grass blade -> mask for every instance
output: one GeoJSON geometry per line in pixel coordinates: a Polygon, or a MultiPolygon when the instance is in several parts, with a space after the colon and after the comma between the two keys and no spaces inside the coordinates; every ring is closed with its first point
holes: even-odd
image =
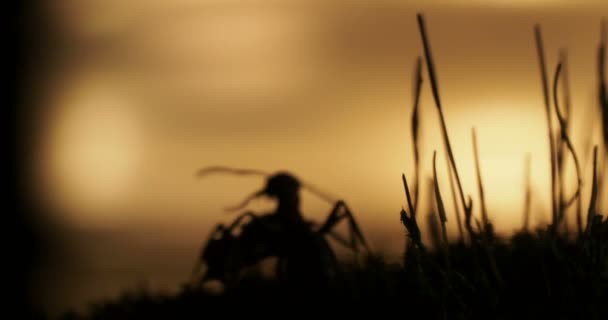
{"type": "MultiPolygon", "coordinates": [[[[564,159],[567,148],[566,144],[563,138],[558,139],[556,159],[557,165],[557,182],[558,186],[557,195],[557,203],[559,204],[558,215],[564,215],[570,205],[564,200],[566,191],[565,190],[565,163],[564,159]]],[[[559,49],[559,60],[562,66],[562,76],[561,76],[563,91],[563,97],[564,115],[560,121],[560,126],[558,129],[560,133],[559,136],[562,137],[564,132],[568,132],[571,109],[569,83],[567,65],[567,54],[566,49],[559,49]]],[[[567,233],[568,231],[568,223],[567,222],[563,225],[567,233]]],[[[554,87],[554,95],[557,96],[556,87],[554,87]]]]}
{"type": "Polygon", "coordinates": [[[416,61],[414,85],[414,104],[411,118],[412,138],[413,136],[414,152],[415,178],[414,183],[414,198],[413,207],[415,212],[418,207],[419,197],[419,177],[420,173],[419,158],[419,106],[422,83],[423,82],[422,77],[421,58],[417,57],[416,61]]]}
{"type": "Polygon", "coordinates": [[[602,20],[601,27],[600,43],[598,47],[598,92],[599,106],[603,121],[603,135],[605,151],[608,150],[608,89],[606,83],[606,78],[605,71],[606,67],[605,63],[606,57],[606,51],[608,32],[606,29],[608,28],[606,20],[602,20]]]}
{"type": "Polygon", "coordinates": [[[555,149],[551,116],[551,110],[550,105],[548,84],[546,67],[544,49],[540,25],[536,24],[534,28],[536,45],[539,61],[541,76],[546,117],[548,128],[548,135],[550,150],[551,190],[551,199],[552,217],[553,225],[557,221],[558,215],[557,216],[556,195],[556,172],[555,149]]]}
{"type": "Polygon", "coordinates": [[[480,203],[482,215],[482,221],[484,225],[484,230],[488,226],[489,222],[485,200],[485,195],[482,181],[480,168],[478,148],[476,132],[475,128],[472,128],[472,135],[473,147],[475,163],[478,186],[480,198],[480,203]]]}
{"type": "Polygon", "coordinates": [[[460,199],[466,215],[469,210],[464,194],[461,181],[458,172],[455,160],[449,139],[447,128],[439,94],[437,77],[436,76],[430,45],[428,39],[424,18],[422,14],[417,14],[417,18],[420,32],[422,38],[429,76],[433,95],[436,106],[438,110],[443,137],[451,163],[451,165],[455,175],[458,187],[460,199]]]}
{"type": "Polygon", "coordinates": [[[410,238],[413,242],[413,244],[421,250],[424,251],[424,247],[421,241],[421,233],[416,220],[416,211],[413,204],[407,180],[404,174],[402,174],[402,178],[407,199],[408,205],[410,212],[410,216],[408,216],[406,211],[402,207],[400,214],[401,221],[404,226],[408,232],[410,238]]]}
{"type": "Polygon", "coordinates": [[[414,217],[416,216],[416,211],[413,203],[412,200],[410,192],[405,175],[406,174],[402,174],[402,179],[404,186],[406,196],[410,213],[411,216],[414,217]]]}
{"type": "Polygon", "coordinates": [[[458,198],[456,194],[456,190],[455,181],[454,177],[453,172],[450,168],[450,163],[449,158],[450,157],[446,156],[446,162],[447,168],[449,175],[450,188],[451,196],[453,202],[454,212],[456,217],[459,234],[459,240],[461,243],[464,242],[464,234],[463,230],[461,214],[460,209],[458,202],[458,198]]]}
{"type": "Polygon", "coordinates": [[[531,188],[531,178],[530,180],[531,175],[530,171],[531,161],[531,154],[527,152],[525,160],[524,174],[525,188],[524,211],[524,230],[527,231],[529,230],[530,211],[531,207],[531,197],[532,193],[531,188]]]}
{"type": "MultiPolygon", "coordinates": [[[[559,216],[556,222],[558,225],[563,218],[565,209],[569,206],[569,204],[578,199],[580,202],[580,196],[582,185],[580,163],[572,142],[567,131],[567,121],[561,112],[559,107],[558,90],[558,85],[560,77],[560,73],[562,64],[558,63],[555,74],[553,84],[553,92],[554,104],[560,127],[561,136],[559,140],[565,144],[572,156],[575,166],[577,181],[577,186],[576,191],[571,200],[568,200],[565,204],[560,202],[559,216]]],[[[562,173],[560,173],[560,183],[562,182],[562,173]]],[[[560,186],[560,191],[563,187],[561,184],[560,186]]]]}
{"type": "Polygon", "coordinates": [[[448,274],[450,273],[450,265],[448,247],[449,246],[446,227],[447,217],[445,209],[439,187],[436,168],[436,151],[434,151],[433,158],[433,170],[434,184],[435,198],[437,205],[439,218],[440,218],[443,242],[444,257],[448,274]]]}
{"type": "MultiPolygon", "coordinates": [[[[606,52],[608,44],[608,23],[605,19],[601,21],[600,29],[600,43],[598,49],[598,85],[599,103],[602,121],[604,148],[604,159],[601,171],[603,173],[605,169],[606,169],[606,156],[608,153],[608,91],[605,72],[606,68],[606,52]]],[[[605,179],[601,173],[597,178],[598,180],[598,193],[603,193],[605,179]]]]}
{"type": "Polygon", "coordinates": [[[591,227],[595,214],[595,210],[596,208],[598,183],[597,178],[597,154],[598,148],[596,144],[593,151],[593,168],[592,187],[591,196],[588,209],[587,219],[587,223],[585,233],[588,236],[591,229],[591,227]]]}

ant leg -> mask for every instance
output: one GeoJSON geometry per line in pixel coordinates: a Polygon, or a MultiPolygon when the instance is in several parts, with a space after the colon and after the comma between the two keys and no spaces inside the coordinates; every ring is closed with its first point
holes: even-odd
{"type": "Polygon", "coordinates": [[[254,220],[255,222],[260,224],[261,225],[269,231],[280,231],[280,229],[268,223],[262,219],[258,216],[251,212],[245,212],[236,218],[235,220],[230,226],[227,230],[227,232],[230,232],[240,225],[242,220],[248,217],[251,218],[252,223],[254,220]]]}
{"type": "Polygon", "coordinates": [[[339,210],[345,206],[344,202],[342,201],[338,201],[334,206],[329,215],[326,221],[321,227],[318,231],[323,234],[328,232],[344,217],[343,213],[341,216],[339,210]]]}
{"type": "Polygon", "coordinates": [[[329,230],[326,234],[335,240],[339,243],[346,247],[350,247],[351,245],[350,241],[349,241],[342,236],[335,232],[331,230],[329,230]]]}
{"type": "Polygon", "coordinates": [[[222,224],[218,224],[212,231],[209,235],[205,243],[205,245],[202,249],[198,258],[195,263],[190,277],[190,281],[199,285],[203,284],[207,280],[205,274],[198,280],[196,280],[197,276],[201,273],[201,269],[204,263],[203,259],[203,255],[206,250],[208,244],[214,239],[216,239],[218,234],[222,237],[226,234],[227,228],[222,224]]]}
{"type": "Polygon", "coordinates": [[[355,244],[357,241],[362,244],[366,251],[369,252],[371,251],[359,226],[354,217],[354,216],[346,204],[343,204],[343,207],[348,218],[351,236],[352,242],[353,240],[353,245],[356,245],[358,251],[358,246],[355,244]]]}
{"type": "Polygon", "coordinates": [[[257,220],[258,218],[256,215],[251,212],[248,211],[238,216],[234,221],[229,227],[226,231],[230,232],[239,225],[242,220],[247,217],[249,217],[253,220],[257,220]]]}
{"type": "Polygon", "coordinates": [[[368,253],[370,250],[368,245],[352,213],[344,201],[338,201],[332,210],[327,220],[319,230],[320,233],[325,234],[329,232],[334,226],[344,218],[348,218],[349,224],[349,234],[351,239],[348,247],[355,251],[358,251],[358,243],[361,243],[368,253]],[[342,213],[340,213],[340,209],[344,209],[342,213]]]}

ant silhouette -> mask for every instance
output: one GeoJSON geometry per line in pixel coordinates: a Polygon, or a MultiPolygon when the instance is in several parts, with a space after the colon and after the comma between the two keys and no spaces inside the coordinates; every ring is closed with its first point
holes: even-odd
{"type": "Polygon", "coordinates": [[[270,213],[256,214],[250,211],[240,214],[230,225],[219,224],[214,228],[201,251],[193,271],[192,276],[196,285],[201,285],[211,280],[217,280],[229,287],[236,285],[243,270],[269,257],[278,257],[277,274],[281,280],[293,280],[298,279],[307,284],[320,282],[326,284],[332,281],[337,271],[337,258],[325,237],[331,237],[338,243],[353,251],[357,257],[362,247],[369,254],[370,249],[351,211],[343,200],[336,200],[309,184],[302,181],[289,172],[282,171],[272,174],[256,170],[227,168],[215,166],[201,169],[197,173],[198,178],[214,172],[229,173],[239,175],[256,175],[266,177],[266,185],[260,190],[253,193],[237,206],[228,208],[227,211],[236,211],[246,207],[249,202],[258,197],[265,196],[275,199],[278,203],[275,211],[270,213]],[[304,219],[300,209],[300,189],[306,189],[334,206],[324,223],[320,224],[304,219]],[[349,240],[337,233],[334,228],[343,219],[348,220],[349,240]],[[206,265],[206,272],[201,271],[206,265]]]}

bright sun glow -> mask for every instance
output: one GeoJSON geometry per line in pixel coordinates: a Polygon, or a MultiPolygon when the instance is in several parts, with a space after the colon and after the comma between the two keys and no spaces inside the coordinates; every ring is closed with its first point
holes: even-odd
{"type": "Polygon", "coordinates": [[[120,203],[128,191],[137,169],[140,151],[139,131],[135,120],[130,112],[128,101],[114,92],[94,85],[79,88],[60,101],[57,111],[51,120],[51,128],[48,147],[47,172],[50,176],[53,198],[58,198],[59,206],[65,208],[70,212],[78,212],[79,219],[93,208],[104,208],[120,203]]]}

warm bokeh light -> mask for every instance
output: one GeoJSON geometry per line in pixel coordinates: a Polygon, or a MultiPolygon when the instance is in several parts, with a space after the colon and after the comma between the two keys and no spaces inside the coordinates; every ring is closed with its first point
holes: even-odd
{"type": "MultiPolygon", "coordinates": [[[[224,165],[273,171],[287,169],[348,202],[375,248],[386,253],[390,259],[401,259],[405,237],[397,214],[405,202],[400,173],[414,177],[410,129],[413,63],[422,50],[415,19],[416,11],[425,11],[436,64],[447,123],[464,189],[474,199],[476,217],[479,213],[470,128],[477,129],[482,174],[489,212],[499,232],[505,236],[522,226],[525,156],[532,155],[532,225],[549,222],[549,165],[544,108],[532,32],[535,22],[543,26],[549,69],[552,74],[559,48],[568,47],[573,111],[572,134],[584,168],[583,207],[588,206],[591,169],[590,144],[602,142],[595,98],[595,62],[600,20],[608,9],[605,1],[486,1],[354,2],[328,1],[136,1],[46,1],[54,31],[39,30],[51,40],[45,50],[48,60],[37,61],[45,68],[40,86],[52,92],[38,106],[48,114],[36,135],[41,142],[36,164],[44,181],[31,181],[43,191],[31,197],[46,202],[53,218],[71,231],[64,234],[71,260],[57,267],[44,290],[53,309],[82,305],[85,301],[114,294],[143,280],[155,287],[174,289],[185,280],[203,239],[214,224],[233,218],[221,210],[263,185],[261,178],[220,176],[198,181],[192,176],[196,169],[209,165],[224,165]]],[[[457,235],[437,114],[425,72],[421,105],[422,164],[421,201],[426,201],[433,149],[439,151],[438,173],[447,209],[450,238],[457,235]]],[[[331,207],[306,193],[303,200],[304,213],[311,219],[324,220],[331,207]]],[[[270,209],[273,204],[259,200],[251,209],[270,209]]],[[[570,160],[568,181],[574,184],[570,160]]]]}
{"type": "Polygon", "coordinates": [[[107,215],[119,215],[117,204],[127,201],[142,159],[140,126],[136,116],[132,114],[131,101],[120,93],[120,89],[113,89],[110,83],[104,82],[98,83],[85,78],[70,86],[62,97],[50,103],[55,107],[49,118],[49,127],[45,135],[46,143],[41,165],[46,174],[49,200],[70,216],[70,221],[80,224],[103,223],[107,215]]]}

